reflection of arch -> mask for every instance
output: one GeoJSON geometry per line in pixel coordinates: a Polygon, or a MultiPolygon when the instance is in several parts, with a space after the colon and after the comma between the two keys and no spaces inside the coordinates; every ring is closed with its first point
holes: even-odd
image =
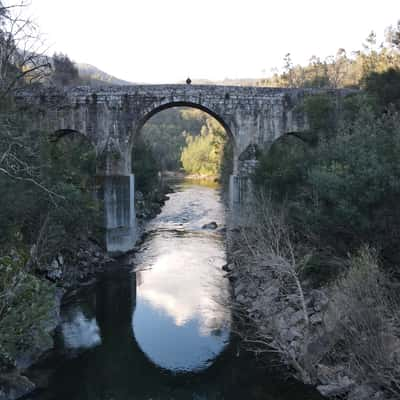
{"type": "Polygon", "coordinates": [[[204,112],[217,120],[221,125],[224,129],[228,137],[232,142],[235,149],[235,145],[236,147],[235,138],[233,132],[235,128],[233,121],[228,121],[218,114],[209,108],[201,104],[188,101],[177,101],[166,103],[151,109],[144,114],[137,124],[135,132],[131,135],[129,149],[131,150],[136,136],[141,134],[142,129],[145,124],[150,118],[159,113],[170,108],[182,107],[193,108],[200,110],[204,112]]]}

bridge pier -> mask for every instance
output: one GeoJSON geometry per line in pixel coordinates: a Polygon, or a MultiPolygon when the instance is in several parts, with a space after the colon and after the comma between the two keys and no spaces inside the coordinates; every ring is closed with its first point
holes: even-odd
{"type": "Polygon", "coordinates": [[[128,175],[120,175],[104,176],[102,179],[102,198],[104,207],[105,239],[106,248],[108,252],[115,255],[124,253],[133,249],[137,239],[137,234],[134,191],[135,181],[134,174],[128,175]]]}
{"type": "Polygon", "coordinates": [[[250,201],[253,194],[253,186],[252,188],[253,183],[250,176],[230,175],[229,186],[229,200],[230,208],[232,212],[238,211],[243,204],[250,201]]]}

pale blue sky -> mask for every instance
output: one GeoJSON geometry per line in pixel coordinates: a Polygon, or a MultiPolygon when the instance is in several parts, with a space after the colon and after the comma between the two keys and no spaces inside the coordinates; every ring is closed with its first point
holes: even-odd
{"type": "Polygon", "coordinates": [[[361,43],[371,30],[375,30],[382,40],[384,28],[400,19],[400,0],[338,0],[334,1],[316,0],[196,0],[67,0],[32,0],[32,12],[51,45],[51,51],[63,51],[76,61],[90,63],[120,78],[135,82],[162,83],[171,83],[186,79],[186,77],[215,79],[234,78],[255,78],[270,74],[271,67],[282,67],[284,54],[290,52],[295,63],[304,63],[314,54],[324,57],[335,53],[340,46],[350,52],[361,48],[361,43]]]}

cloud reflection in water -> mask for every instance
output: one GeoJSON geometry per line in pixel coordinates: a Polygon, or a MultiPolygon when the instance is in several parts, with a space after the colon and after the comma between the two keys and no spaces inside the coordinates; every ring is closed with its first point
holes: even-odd
{"type": "Polygon", "coordinates": [[[100,345],[101,343],[100,329],[95,318],[87,318],[80,310],[75,312],[71,320],[63,322],[61,326],[65,347],[72,349],[86,348],[87,349],[100,345]]]}
{"type": "MultiPolygon", "coordinates": [[[[228,280],[223,276],[222,265],[226,262],[224,246],[220,235],[207,231],[177,232],[164,229],[155,232],[148,240],[146,250],[136,257],[135,267],[141,271],[137,272],[137,301],[132,323],[136,340],[142,349],[153,362],[164,368],[175,371],[199,370],[208,366],[229,342],[230,312],[225,305],[229,299],[228,280]]],[[[199,207],[204,206],[200,200],[199,207]]],[[[165,215],[161,214],[161,218],[165,219],[165,215]]]]}

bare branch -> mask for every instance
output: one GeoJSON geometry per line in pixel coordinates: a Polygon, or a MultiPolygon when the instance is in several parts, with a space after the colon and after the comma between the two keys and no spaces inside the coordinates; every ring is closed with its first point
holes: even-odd
{"type": "Polygon", "coordinates": [[[30,177],[26,177],[16,176],[12,174],[4,168],[0,167],[0,172],[14,180],[29,182],[33,184],[38,187],[45,192],[51,196],[49,197],[54,197],[58,198],[65,201],[65,197],[47,188],[39,182],[34,179],[34,178],[30,177]]]}

